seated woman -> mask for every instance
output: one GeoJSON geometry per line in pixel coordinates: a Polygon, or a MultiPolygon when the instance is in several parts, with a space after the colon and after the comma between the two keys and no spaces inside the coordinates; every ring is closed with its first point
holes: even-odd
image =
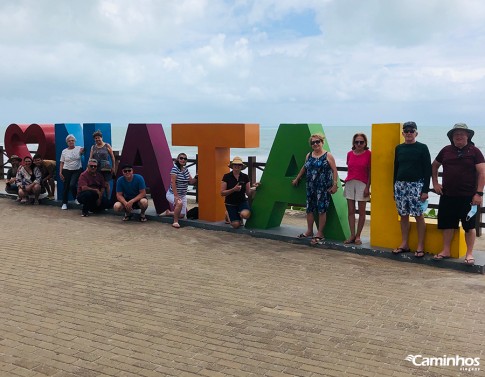
{"type": "MultiPolygon", "coordinates": [[[[254,192],[251,187],[248,175],[241,173],[246,167],[240,157],[234,157],[233,161],[228,166],[233,170],[223,176],[221,184],[221,196],[225,197],[225,204],[227,213],[231,226],[236,229],[243,225],[243,220],[248,219],[251,215],[251,211],[247,197],[247,195],[252,195],[254,192]]],[[[255,189],[258,185],[256,183],[254,187],[255,189]]]]}
{"type": "Polygon", "coordinates": [[[16,177],[16,183],[18,187],[18,192],[21,204],[27,203],[30,195],[34,195],[34,200],[33,204],[39,204],[39,196],[41,192],[41,181],[42,177],[41,172],[38,168],[33,165],[31,156],[26,156],[23,161],[23,165],[18,169],[16,177]]]}
{"type": "Polygon", "coordinates": [[[7,172],[6,183],[6,192],[10,194],[18,194],[18,188],[16,182],[16,175],[18,171],[20,164],[22,160],[19,156],[15,155],[13,155],[6,161],[12,165],[8,170],[7,172]]]}

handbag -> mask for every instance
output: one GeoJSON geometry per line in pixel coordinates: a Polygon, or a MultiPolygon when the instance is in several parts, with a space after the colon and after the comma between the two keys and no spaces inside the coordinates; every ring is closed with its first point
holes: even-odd
{"type": "Polygon", "coordinates": [[[100,171],[111,171],[112,168],[111,163],[109,160],[100,160],[99,165],[100,165],[99,168],[100,171]]]}

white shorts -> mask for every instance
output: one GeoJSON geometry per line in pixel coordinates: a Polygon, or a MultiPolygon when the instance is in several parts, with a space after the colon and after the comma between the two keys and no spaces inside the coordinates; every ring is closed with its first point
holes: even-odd
{"type": "MultiPolygon", "coordinates": [[[[183,204],[181,212],[181,215],[186,215],[187,205],[187,198],[186,196],[180,197],[180,196],[178,197],[182,200],[183,204]]],[[[167,191],[166,195],[166,199],[171,203],[173,207],[175,207],[175,203],[174,194],[169,191],[167,191]]]]}
{"type": "Polygon", "coordinates": [[[364,192],[366,185],[366,184],[358,180],[350,180],[345,183],[344,190],[344,195],[346,199],[348,199],[356,201],[369,201],[371,197],[364,197],[364,192]]]}

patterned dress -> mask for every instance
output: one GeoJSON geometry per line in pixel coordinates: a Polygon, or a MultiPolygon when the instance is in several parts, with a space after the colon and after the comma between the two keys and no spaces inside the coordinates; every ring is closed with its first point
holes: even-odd
{"type": "Polygon", "coordinates": [[[327,158],[327,152],[318,158],[313,157],[311,154],[305,164],[306,173],[307,203],[306,213],[312,213],[316,211],[320,214],[325,213],[328,209],[330,202],[330,193],[327,191],[333,186],[333,173],[327,158]]]}

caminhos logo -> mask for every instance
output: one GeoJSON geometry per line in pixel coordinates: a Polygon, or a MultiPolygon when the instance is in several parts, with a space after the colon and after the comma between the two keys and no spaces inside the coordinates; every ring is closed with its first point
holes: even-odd
{"type": "Polygon", "coordinates": [[[427,357],[420,355],[409,355],[404,359],[416,366],[429,366],[452,367],[456,367],[460,368],[460,371],[480,371],[480,358],[478,357],[473,358],[469,357],[463,357],[458,355],[452,356],[443,355],[442,357],[427,357]]]}

